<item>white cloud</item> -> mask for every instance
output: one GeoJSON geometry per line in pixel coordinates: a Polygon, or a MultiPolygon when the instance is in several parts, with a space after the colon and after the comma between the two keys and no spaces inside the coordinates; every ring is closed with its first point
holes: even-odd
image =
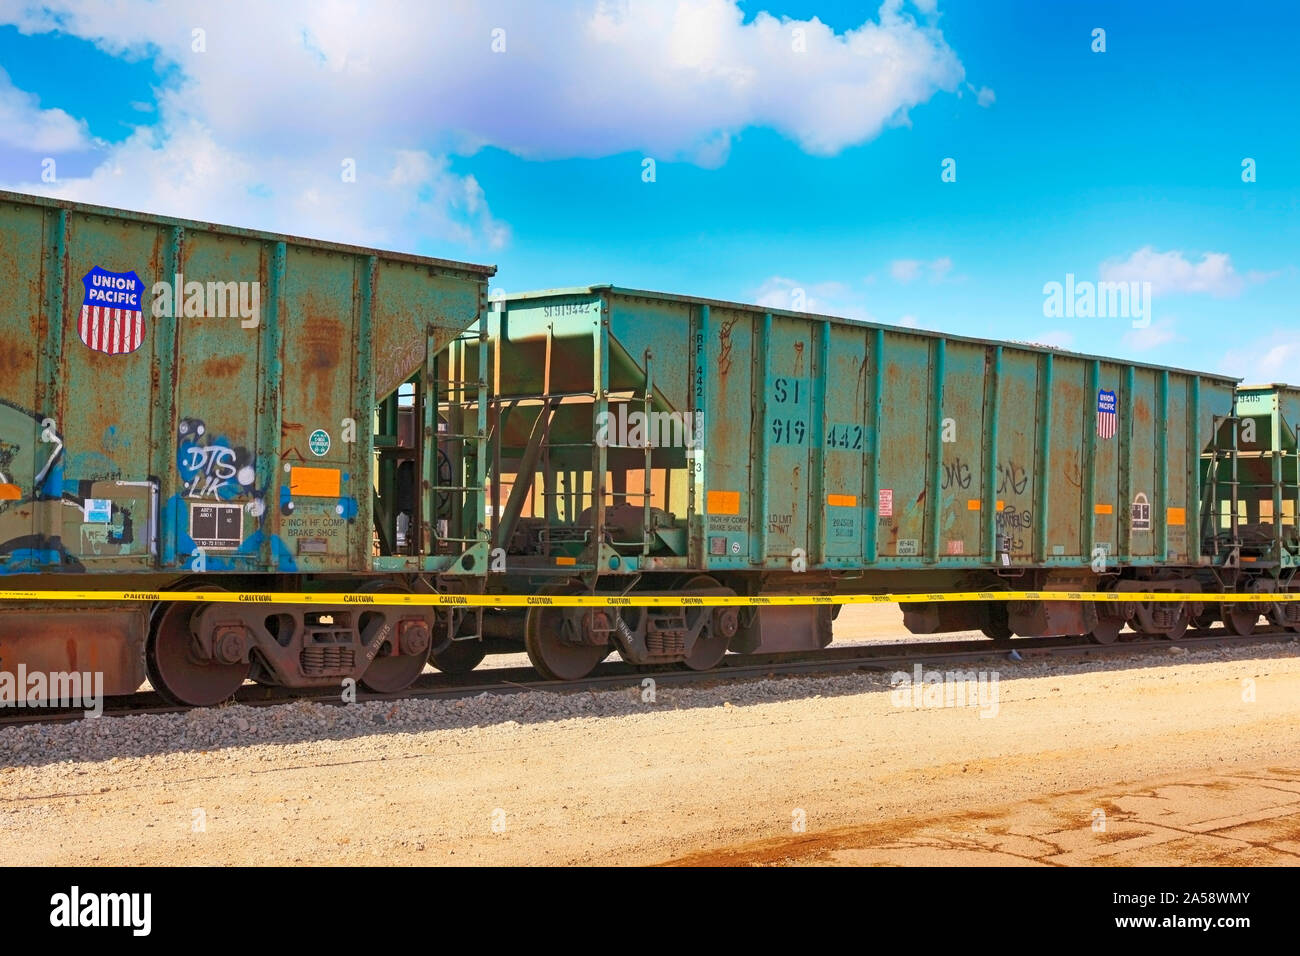
{"type": "MultiPolygon", "coordinates": [[[[967,91],[975,94],[977,103],[981,107],[986,108],[992,106],[996,101],[996,95],[994,90],[987,86],[977,87],[967,81],[964,86],[967,91]]],[[[958,96],[965,95],[959,91],[958,96]]]]}
{"type": "Polygon", "coordinates": [[[928,262],[916,259],[903,259],[893,260],[890,265],[890,273],[897,282],[908,283],[914,281],[924,273],[928,274],[930,281],[937,284],[943,281],[952,269],[953,263],[950,257],[944,256],[928,262]]]}
{"type": "Polygon", "coordinates": [[[26,31],[60,28],[120,55],[152,52],[180,67],[187,82],[176,94],[191,111],[207,119],[219,135],[282,143],[324,129],[350,140],[404,128],[439,132],[462,147],[489,144],[536,158],[598,156],[638,149],[665,157],[715,156],[726,137],[752,125],[777,128],[812,153],[831,154],[867,139],[940,90],[955,90],[965,77],[963,67],[938,30],[904,13],[901,0],[884,0],[875,19],[839,34],[818,20],[798,21],[760,13],[748,24],[736,0],[626,0],[618,3],[578,0],[550,3],[409,4],[402,8],[304,0],[268,5],[252,0],[226,3],[220,17],[198,0],[162,5],[136,0],[108,4],[55,0],[42,10],[16,2],[6,17],[26,31]],[[197,24],[206,30],[206,53],[192,52],[191,31],[197,24]],[[495,29],[503,30],[504,53],[491,51],[495,29]],[[803,29],[806,52],[796,51],[792,30],[803,29]]]}
{"type": "Polygon", "coordinates": [[[509,228],[492,216],[476,179],[451,173],[447,158],[416,150],[375,150],[355,157],[359,171],[356,183],[343,182],[341,159],[328,155],[263,156],[224,147],[201,123],[189,122],[171,129],[165,137],[143,127],[112,150],[108,160],[85,178],[22,185],[24,191],[73,200],[382,247],[407,248],[412,238],[427,236],[493,250],[506,244],[509,228]]]}
{"type": "Polygon", "coordinates": [[[1127,348],[1137,351],[1145,351],[1180,340],[1175,330],[1175,322],[1171,319],[1160,319],[1147,326],[1139,328],[1130,328],[1124,336],[1123,343],[1127,348]]]}
{"type": "Polygon", "coordinates": [[[1260,284],[1274,280],[1283,276],[1295,276],[1297,272],[1296,266],[1288,266],[1288,267],[1272,270],[1247,270],[1245,277],[1247,282],[1254,284],[1260,284]]]}
{"type": "Polygon", "coordinates": [[[1286,382],[1300,383],[1300,334],[1292,329],[1275,329],[1259,336],[1225,352],[1219,365],[1225,373],[1242,377],[1249,383],[1286,382]]]}
{"type": "Polygon", "coordinates": [[[75,119],[60,108],[42,109],[38,97],[14,87],[7,72],[0,68],[0,144],[38,152],[80,152],[91,148],[94,144],[85,122],[75,119]]]}
{"type": "Polygon", "coordinates": [[[1149,245],[1134,252],[1127,260],[1112,259],[1104,261],[1099,267],[1102,281],[1127,281],[1150,282],[1152,294],[1206,293],[1218,297],[1235,295],[1241,290],[1242,280],[1235,270],[1227,253],[1207,252],[1202,254],[1199,262],[1190,261],[1181,251],[1157,252],[1149,245]]]}
{"type": "Polygon", "coordinates": [[[897,281],[906,283],[915,280],[919,275],[922,264],[920,260],[910,259],[901,259],[891,262],[890,271],[893,278],[897,281]]]}
{"type": "Polygon", "coordinates": [[[906,314],[901,316],[897,323],[899,326],[918,329],[921,327],[919,321],[914,315],[906,314]]]}
{"type": "MultiPolygon", "coordinates": [[[[393,234],[392,221],[421,224],[418,234],[457,238],[469,232],[488,247],[503,240],[507,229],[491,216],[478,182],[453,172],[444,158],[494,146],[528,158],[600,157],[629,151],[716,168],[724,162],[735,138],[747,127],[773,127],[812,154],[829,155],[872,138],[940,90],[956,90],[965,77],[962,65],[937,28],[904,12],[902,0],[886,0],[860,27],[838,33],[816,19],[795,21],[760,13],[747,23],[736,0],[503,2],[367,5],[350,0],[228,3],[53,0],[39,6],[18,0],[0,0],[0,23],[14,23],[24,33],[58,31],[91,41],[114,56],[154,59],[166,74],[153,124],[116,147],[93,176],[58,193],[118,205],[321,234],[356,241],[393,234]],[[338,165],[347,157],[357,159],[357,182],[343,192],[338,165]],[[426,157],[417,176],[402,178],[410,154],[426,157]],[[192,50],[195,28],[204,29],[205,53],[192,50]],[[494,30],[501,29],[506,51],[493,53],[494,30]],[[794,29],[802,29],[806,52],[795,50],[794,29]],[[302,210],[312,213],[306,223],[285,218],[302,210]]],[[[85,127],[58,110],[40,112],[32,98],[16,90],[0,100],[2,128],[39,131],[51,149],[78,149],[86,140],[85,127]]]]}
{"type": "Polygon", "coordinates": [[[1254,365],[1253,372],[1258,375],[1262,374],[1270,380],[1284,377],[1288,374],[1294,378],[1297,364],[1300,359],[1300,343],[1294,342],[1271,345],[1254,365]]]}
{"type": "Polygon", "coordinates": [[[838,316],[863,321],[876,321],[862,302],[853,296],[848,286],[840,282],[803,283],[795,279],[778,276],[773,276],[764,281],[752,296],[755,304],[767,308],[838,316]]]}

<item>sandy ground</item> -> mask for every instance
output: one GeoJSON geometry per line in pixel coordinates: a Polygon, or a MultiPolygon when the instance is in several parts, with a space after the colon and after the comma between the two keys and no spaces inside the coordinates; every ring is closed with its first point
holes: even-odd
{"type": "MultiPolygon", "coordinates": [[[[1116,665],[1019,665],[993,658],[1000,675],[996,716],[972,707],[898,707],[886,687],[844,689],[850,677],[809,681],[796,699],[766,701],[726,689],[739,703],[678,707],[666,689],[641,713],[512,720],[412,733],[382,728],[349,738],[224,747],[210,752],[177,747],[151,756],[0,768],[0,864],[162,863],[476,864],[599,863],[1098,864],[1296,864],[1300,857],[1300,650],[1294,643],[1234,649],[1218,660],[1159,653],[1116,665]]],[[[889,631],[891,609],[860,609],[882,615],[859,625],[889,631]]]]}

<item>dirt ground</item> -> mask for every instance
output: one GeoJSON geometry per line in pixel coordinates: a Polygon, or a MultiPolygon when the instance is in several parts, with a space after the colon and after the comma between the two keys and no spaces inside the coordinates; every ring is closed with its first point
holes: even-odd
{"type": "MultiPolygon", "coordinates": [[[[418,732],[384,728],[342,739],[257,743],[203,751],[177,744],[148,756],[0,767],[0,864],[161,864],[475,864],[646,863],[729,864],[1296,864],[1300,859],[1300,653],[1295,643],[1239,648],[1211,660],[1164,651],[1121,664],[1019,666],[993,657],[1000,674],[996,715],[975,707],[900,707],[887,688],[840,676],[802,682],[794,699],[765,700],[739,688],[722,687],[714,705],[676,703],[667,689],[643,711],[604,716],[525,716],[525,695],[508,698],[519,717],[418,732]]],[[[893,608],[862,608],[842,624],[861,638],[898,632],[898,613],[893,608]]]]}

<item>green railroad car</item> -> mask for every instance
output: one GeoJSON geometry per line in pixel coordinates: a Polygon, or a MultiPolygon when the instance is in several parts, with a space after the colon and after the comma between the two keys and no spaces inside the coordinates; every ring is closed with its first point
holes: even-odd
{"type": "MultiPolygon", "coordinates": [[[[478,481],[458,443],[432,439],[447,392],[428,388],[429,421],[399,446],[397,404],[404,384],[448,379],[435,371],[453,342],[478,327],[491,268],[0,192],[0,276],[6,293],[0,316],[0,588],[81,588],[118,580],[124,588],[274,586],[409,587],[415,574],[464,573],[487,548],[479,539],[481,497],[445,489],[478,481]],[[419,466],[419,456],[442,465],[443,485],[408,489],[406,508],[414,545],[404,556],[395,544],[397,477],[419,466]]],[[[361,678],[382,689],[425,666],[433,618],[345,610],[286,608],[281,618],[223,616],[225,647],[199,606],[64,605],[0,603],[0,667],[102,669],[110,693],[128,693],[141,684],[146,656],[160,689],[188,702],[220,701],[245,674],[297,686],[361,678]],[[203,662],[187,667],[191,625],[203,627],[203,662]],[[369,631],[388,626],[393,637],[370,649],[369,631]]]]}
{"type": "MultiPolygon", "coordinates": [[[[1257,433],[1270,470],[1257,492],[1278,505],[1263,516],[1279,545],[1269,556],[1245,556],[1236,518],[1225,524],[1232,483],[1222,463],[1241,458],[1230,448],[1236,379],[1219,375],[678,295],[595,286],[513,295],[489,317],[489,362],[496,368],[490,512],[494,544],[508,551],[508,591],[549,576],[557,589],[670,590],[736,594],[1096,590],[1221,591],[1265,579],[1286,588],[1294,569],[1295,392],[1270,386],[1257,394],[1279,396],[1285,410],[1257,433]]],[[[808,606],[718,612],[703,623],[639,609],[532,614],[565,618],[561,627],[515,626],[541,669],[572,678],[613,646],[637,664],[674,659],[711,666],[724,651],[798,651],[823,647],[831,637],[828,609],[808,606]]],[[[1221,608],[1171,599],[1170,603],[938,602],[907,605],[905,621],[915,633],[981,629],[991,636],[1089,634],[1113,642],[1124,625],[1173,637],[1195,621],[1218,620],[1221,608]]],[[[1244,605],[1234,617],[1242,629],[1258,606],[1244,605]]]]}

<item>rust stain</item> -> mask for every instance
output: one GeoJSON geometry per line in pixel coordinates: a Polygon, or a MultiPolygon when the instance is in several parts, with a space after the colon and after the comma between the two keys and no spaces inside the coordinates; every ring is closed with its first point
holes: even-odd
{"type": "Polygon", "coordinates": [[[804,370],[804,342],[795,342],[794,346],[796,354],[794,369],[796,375],[802,374],[804,370]]]}
{"type": "Polygon", "coordinates": [[[308,460],[289,439],[292,433],[302,433],[305,429],[302,423],[285,420],[281,424],[281,443],[282,449],[279,457],[282,461],[288,459],[292,456],[296,460],[303,461],[308,460]]]}
{"type": "Polygon", "coordinates": [[[239,355],[232,355],[223,357],[211,357],[205,360],[200,366],[199,372],[205,379],[219,379],[235,377],[242,370],[244,363],[243,357],[239,355]]]}
{"type": "Polygon", "coordinates": [[[0,337],[0,369],[14,372],[31,366],[35,358],[35,352],[30,347],[7,336],[0,337]]]}
{"type": "Polygon", "coordinates": [[[306,368],[314,374],[324,373],[328,375],[340,365],[341,350],[345,339],[343,324],[334,319],[314,316],[307,316],[301,340],[302,350],[300,354],[306,368]]]}
{"type": "MultiPolygon", "coordinates": [[[[163,272],[163,230],[160,229],[156,234],[148,263],[148,267],[151,273],[156,276],[161,276],[163,272]]],[[[172,277],[167,277],[170,282],[172,277]]]]}
{"type": "MultiPolygon", "coordinates": [[[[702,849],[657,865],[662,866],[714,866],[803,865],[838,862],[859,865],[914,864],[918,852],[953,854],[939,859],[966,859],[975,853],[996,861],[1008,833],[1025,834],[1040,847],[1025,858],[1035,862],[1058,863],[1060,848],[1052,836],[1073,825],[1080,813],[1100,806],[1110,818],[1125,820],[1140,827],[1160,824],[1159,814],[1180,803],[1194,807],[1204,800],[1204,792],[1218,793],[1242,791],[1273,781],[1289,785],[1296,776],[1295,770],[1269,768],[1232,779],[1182,778],[1153,784],[1140,780],[1108,788],[1072,789],[1027,798],[1018,802],[971,808],[928,816],[902,815],[790,837],[776,837],[737,845],[702,849]],[[1047,802],[1065,809],[1039,812],[1047,802]],[[867,856],[836,856],[845,852],[867,856]]],[[[1279,822],[1260,844],[1278,847],[1300,835],[1293,813],[1279,822]]],[[[995,767],[991,761],[969,760],[950,765],[953,772],[982,774],[995,767]]],[[[1120,863],[1142,865],[1152,846],[1127,853],[1120,863]]],[[[1178,854],[1182,863],[1204,863],[1203,854],[1194,849],[1178,854]]],[[[937,772],[932,768],[906,772],[908,782],[923,780],[937,772]]],[[[1114,843],[1132,834],[1113,834],[1097,842],[1114,843]]],[[[1192,818],[1201,821],[1207,813],[1192,818]]]]}

